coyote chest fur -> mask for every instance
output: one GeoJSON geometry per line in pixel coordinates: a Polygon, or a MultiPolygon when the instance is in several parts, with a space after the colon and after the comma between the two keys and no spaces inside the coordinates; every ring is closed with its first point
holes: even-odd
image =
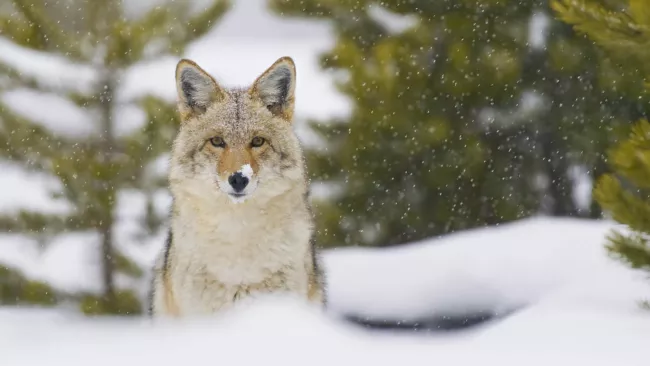
{"type": "Polygon", "coordinates": [[[151,294],[151,314],[176,316],[209,314],[228,308],[236,302],[258,294],[288,292],[321,305],[325,304],[324,285],[312,242],[313,226],[308,199],[308,187],[301,148],[292,126],[295,86],[295,65],[289,57],[278,60],[248,88],[224,89],[207,73],[192,61],[183,60],[177,65],[176,76],[179,99],[178,105],[182,123],[173,144],[169,172],[170,190],[173,198],[170,233],[165,247],[156,263],[151,294]]]}

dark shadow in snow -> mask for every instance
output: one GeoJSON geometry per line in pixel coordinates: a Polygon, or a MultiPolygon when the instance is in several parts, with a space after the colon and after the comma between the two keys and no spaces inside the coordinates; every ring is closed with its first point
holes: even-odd
{"type": "Polygon", "coordinates": [[[514,309],[505,313],[484,312],[480,312],[469,314],[434,317],[417,321],[405,321],[386,319],[376,319],[358,316],[349,315],[343,316],[346,320],[355,324],[371,330],[383,331],[430,332],[446,332],[468,330],[488,323],[492,323],[504,318],[516,311],[518,309],[514,309]]]}

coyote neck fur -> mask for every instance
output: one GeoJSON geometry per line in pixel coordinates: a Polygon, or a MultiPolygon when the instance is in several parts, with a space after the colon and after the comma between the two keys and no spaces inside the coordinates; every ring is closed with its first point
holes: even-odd
{"type": "Polygon", "coordinates": [[[192,313],[212,312],[228,306],[232,299],[257,292],[288,291],[308,296],[312,268],[310,267],[313,254],[310,242],[312,231],[309,208],[300,189],[294,189],[274,197],[261,204],[252,200],[236,204],[222,200],[211,201],[194,194],[175,194],[171,226],[173,235],[169,250],[172,255],[168,267],[172,288],[178,288],[174,293],[186,293],[186,296],[177,296],[177,307],[192,313]],[[192,299],[190,288],[200,294],[200,299],[192,299]]]}
{"type": "Polygon", "coordinates": [[[174,235],[172,244],[177,256],[188,256],[192,253],[199,253],[198,257],[193,259],[196,265],[202,265],[222,283],[233,285],[262,281],[268,275],[296,265],[296,261],[308,254],[312,226],[309,211],[302,195],[295,191],[288,191],[260,204],[253,199],[237,204],[218,199],[213,201],[196,195],[175,195],[172,219],[172,228],[174,235]]]}

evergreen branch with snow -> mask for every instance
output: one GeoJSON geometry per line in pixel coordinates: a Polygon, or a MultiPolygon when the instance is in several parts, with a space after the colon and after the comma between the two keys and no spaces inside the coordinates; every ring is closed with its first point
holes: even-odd
{"type": "Polygon", "coordinates": [[[5,104],[0,102],[0,123],[2,127],[3,133],[0,133],[0,156],[14,161],[23,162],[27,167],[43,170],[48,170],[51,166],[51,159],[61,153],[63,148],[69,145],[69,141],[49,133],[46,129],[11,111],[5,104]]]}
{"type": "Polygon", "coordinates": [[[174,44],[178,46],[184,44],[188,44],[202,37],[216,25],[216,24],[231,7],[231,0],[213,0],[212,4],[196,14],[190,15],[186,23],[185,30],[182,34],[184,35],[179,39],[175,39],[174,44]]]}
{"type": "MultiPolygon", "coordinates": [[[[63,28],[58,26],[48,17],[41,3],[23,0],[11,0],[16,9],[23,15],[26,21],[23,25],[29,28],[29,37],[15,38],[13,40],[19,44],[33,48],[41,49],[62,54],[73,59],[81,59],[81,53],[73,39],[70,35],[66,34],[63,28]]],[[[5,29],[14,27],[16,26],[8,22],[5,29]]]]}

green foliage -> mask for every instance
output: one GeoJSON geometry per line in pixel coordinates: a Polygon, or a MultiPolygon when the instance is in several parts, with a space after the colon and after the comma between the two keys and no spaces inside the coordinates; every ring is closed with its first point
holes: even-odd
{"type": "MultiPolygon", "coordinates": [[[[166,178],[149,173],[151,164],[167,152],[179,121],[174,104],[152,96],[144,96],[128,99],[119,94],[121,81],[125,72],[135,65],[170,55],[181,55],[189,43],[205,35],[230,7],[230,0],[212,0],[198,12],[190,1],[167,1],[138,16],[125,13],[121,0],[70,0],[63,2],[36,0],[10,0],[9,11],[0,15],[0,36],[18,46],[54,57],[61,61],[93,73],[95,79],[87,86],[62,84],[55,86],[21,72],[17,65],[0,62],[0,93],[21,89],[26,89],[63,98],[87,112],[97,133],[81,137],[73,134],[55,133],[16,111],[11,104],[0,101],[0,158],[24,165],[28,169],[45,173],[58,179],[63,187],[62,198],[71,204],[73,210],[63,215],[29,211],[0,215],[0,230],[38,237],[46,242],[54,235],[75,231],[96,231],[99,235],[102,262],[101,269],[104,292],[101,296],[83,298],[81,307],[85,313],[137,314],[141,312],[140,300],[129,290],[117,288],[114,278],[118,273],[137,280],[144,272],[129,257],[119,251],[115,242],[116,208],[118,195],[125,190],[140,191],[146,200],[146,216],[142,220],[142,235],[154,235],[164,220],[153,209],[152,195],[155,191],[166,186],[166,178]],[[141,128],[128,132],[118,131],[116,117],[123,108],[141,109],[145,117],[141,128]]],[[[53,292],[43,284],[28,282],[16,275],[7,278],[2,292],[18,296],[23,301],[48,302],[46,295],[53,292]]],[[[43,108],[35,102],[32,108],[43,108]]],[[[60,123],[67,123],[62,115],[60,123]]],[[[73,298],[76,294],[64,294],[73,298]]]]}
{"type": "Polygon", "coordinates": [[[580,208],[573,199],[575,183],[570,168],[581,165],[593,177],[607,169],[603,154],[647,100],[638,97],[643,85],[637,75],[601,55],[591,42],[554,18],[549,21],[545,47],[530,47],[528,30],[533,15],[550,12],[548,1],[387,1],[307,0],[299,2],[270,0],[270,8],[283,15],[327,19],[336,27],[336,44],[321,57],[322,68],[347,75],[336,86],[354,103],[349,119],[309,122],[329,148],[308,152],[309,169],[314,180],[333,183],[341,192],[329,200],[315,203],[319,226],[319,243],[326,245],[392,245],[485,225],[492,225],[540,213],[562,216],[600,217],[599,207],[580,208]],[[413,20],[404,30],[392,30],[376,14],[378,9],[413,20]],[[530,93],[539,96],[542,103],[522,108],[530,93]]]}
{"type": "Polygon", "coordinates": [[[629,236],[622,235],[616,232],[609,237],[610,245],[607,247],[612,254],[618,255],[621,259],[625,261],[632,267],[650,270],[650,247],[646,238],[638,234],[629,236]]]}
{"type": "Polygon", "coordinates": [[[19,305],[32,304],[46,306],[56,305],[57,298],[54,290],[48,285],[39,281],[32,281],[27,279],[17,270],[0,265],[0,305],[19,305]]]}
{"type": "MultiPolygon", "coordinates": [[[[614,219],[630,228],[632,233],[625,235],[614,229],[608,238],[609,242],[607,248],[611,254],[635,268],[643,269],[650,272],[650,246],[648,242],[650,231],[650,123],[644,117],[632,128],[629,138],[621,142],[609,151],[609,164],[613,172],[599,177],[594,190],[594,198],[614,219]]],[[[650,3],[641,0],[619,1],[614,5],[592,0],[556,0],[553,7],[564,21],[571,24],[596,42],[607,52],[622,63],[641,72],[645,81],[650,75],[650,68],[647,63],[650,41],[650,3]]],[[[640,99],[647,95],[647,89],[638,93],[640,99]]]]}
{"type": "Polygon", "coordinates": [[[629,235],[624,235],[617,231],[613,231],[609,238],[609,244],[607,248],[613,255],[628,263],[631,267],[644,269],[650,272],[650,247],[647,236],[650,232],[650,186],[648,178],[650,174],[650,123],[646,120],[642,120],[635,126],[629,139],[620,143],[617,147],[610,152],[610,163],[615,173],[604,175],[600,177],[594,190],[594,196],[597,201],[615,220],[628,226],[633,232],[629,235]]]}
{"type": "Polygon", "coordinates": [[[109,298],[102,296],[87,295],[82,298],[80,304],[81,311],[85,314],[91,316],[107,314],[134,316],[143,314],[143,308],[140,299],[131,291],[127,290],[117,291],[114,297],[109,298]]]}
{"type": "Polygon", "coordinates": [[[21,296],[23,300],[27,303],[33,304],[52,305],[56,304],[56,300],[53,289],[45,283],[37,281],[29,281],[21,286],[21,296]]]}
{"type": "Polygon", "coordinates": [[[647,60],[650,55],[650,7],[646,0],[631,0],[627,2],[617,1],[615,7],[603,1],[585,0],[557,0],[552,3],[554,9],[563,21],[572,25],[580,32],[586,34],[599,45],[608,51],[611,56],[621,62],[626,63],[630,61],[636,66],[642,66],[645,75],[650,75],[650,67],[647,63],[639,64],[637,60],[647,60]]]}

